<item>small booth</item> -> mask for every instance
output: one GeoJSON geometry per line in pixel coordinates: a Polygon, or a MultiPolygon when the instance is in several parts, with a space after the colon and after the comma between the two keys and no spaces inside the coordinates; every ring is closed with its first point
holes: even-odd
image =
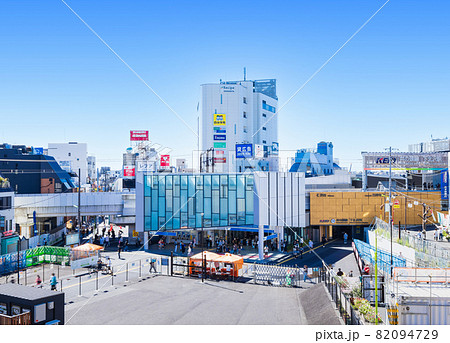
{"type": "Polygon", "coordinates": [[[87,243],[74,248],[73,248],[71,252],[71,269],[75,269],[92,266],[96,265],[99,258],[99,251],[105,249],[101,246],[90,243],[87,243]]]}
{"type": "Polygon", "coordinates": [[[201,274],[202,270],[203,260],[205,261],[206,265],[206,274],[214,278],[221,278],[238,277],[241,270],[243,266],[243,258],[240,256],[227,253],[224,255],[222,255],[207,251],[193,255],[189,260],[189,274],[192,275],[201,274]]]}
{"type": "Polygon", "coordinates": [[[5,284],[0,286],[0,324],[34,324],[38,325],[43,324],[64,324],[64,293],[56,291],[51,291],[46,289],[30,287],[17,284],[5,284]]]}

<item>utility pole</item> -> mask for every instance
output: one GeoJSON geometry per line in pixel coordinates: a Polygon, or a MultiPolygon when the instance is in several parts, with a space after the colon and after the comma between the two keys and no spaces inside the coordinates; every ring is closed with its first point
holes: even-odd
{"type": "Polygon", "coordinates": [[[390,236],[390,265],[391,279],[393,276],[393,239],[392,234],[393,236],[392,219],[392,189],[391,191],[392,183],[392,147],[389,147],[389,216],[390,236]]]}
{"type": "Polygon", "coordinates": [[[81,201],[81,170],[79,167],[78,177],[79,181],[78,188],[78,226],[79,242],[81,245],[81,210],[80,205],[81,201]]]}

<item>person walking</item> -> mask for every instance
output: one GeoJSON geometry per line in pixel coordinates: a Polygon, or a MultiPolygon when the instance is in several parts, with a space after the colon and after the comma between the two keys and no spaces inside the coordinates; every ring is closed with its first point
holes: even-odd
{"type": "Polygon", "coordinates": [[[35,287],[42,288],[42,281],[39,275],[37,275],[35,282],[35,287]]]}
{"type": "Polygon", "coordinates": [[[154,273],[157,273],[155,263],[156,265],[156,258],[152,258],[150,264],[149,274],[150,272],[151,274],[153,269],[154,273]]]}
{"type": "Polygon", "coordinates": [[[307,277],[308,269],[307,265],[304,265],[303,270],[303,281],[306,282],[307,277]]]}
{"type": "Polygon", "coordinates": [[[345,231],[344,236],[344,244],[347,244],[348,236],[348,235],[345,231]]]}
{"type": "Polygon", "coordinates": [[[312,250],[313,248],[313,241],[311,240],[309,240],[309,244],[308,244],[310,249],[312,250]]]}
{"type": "Polygon", "coordinates": [[[109,246],[109,235],[106,235],[104,239],[104,248],[105,248],[109,246]]]}
{"type": "Polygon", "coordinates": [[[102,237],[104,237],[105,236],[106,228],[105,226],[102,230],[102,237]]]}
{"type": "Polygon", "coordinates": [[[322,244],[324,248],[326,244],[326,238],[324,234],[322,237],[322,244]]]}
{"type": "Polygon", "coordinates": [[[57,281],[56,277],[54,273],[52,273],[52,276],[50,282],[52,292],[53,290],[56,291],[56,286],[58,282],[57,281]]]}
{"type": "Polygon", "coordinates": [[[303,244],[301,244],[299,248],[300,255],[300,259],[304,258],[303,257],[303,253],[304,247],[303,249],[303,244]]]}
{"type": "Polygon", "coordinates": [[[175,241],[174,244],[174,253],[177,253],[178,244],[176,239],[175,241]]]}
{"type": "Polygon", "coordinates": [[[121,242],[119,242],[118,247],[118,258],[121,259],[120,254],[122,250],[122,246],[121,242]]]}

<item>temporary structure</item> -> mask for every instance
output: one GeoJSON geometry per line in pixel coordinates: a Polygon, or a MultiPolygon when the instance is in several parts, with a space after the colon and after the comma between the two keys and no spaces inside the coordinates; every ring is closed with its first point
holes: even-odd
{"type": "MultiPolygon", "coordinates": [[[[190,259],[190,264],[197,267],[202,265],[202,255],[206,262],[207,263],[214,263],[210,270],[217,269],[215,270],[219,273],[218,266],[232,265],[232,273],[235,277],[239,277],[239,270],[242,269],[243,263],[243,258],[240,256],[227,253],[224,255],[220,255],[212,252],[206,251],[202,252],[192,256],[190,259]]],[[[195,272],[194,268],[190,268],[190,273],[195,272]]],[[[221,270],[225,271],[227,268],[222,268],[221,270]]],[[[210,268],[207,268],[208,271],[210,268]]]]}

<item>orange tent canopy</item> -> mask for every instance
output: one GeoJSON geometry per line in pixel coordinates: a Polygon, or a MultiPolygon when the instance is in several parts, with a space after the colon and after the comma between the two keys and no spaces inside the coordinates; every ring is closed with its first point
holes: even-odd
{"type": "Polygon", "coordinates": [[[190,257],[190,260],[197,260],[201,261],[202,259],[202,257],[208,261],[216,261],[221,255],[211,252],[207,251],[203,251],[194,255],[190,257]],[[203,252],[203,256],[202,255],[203,252]]]}
{"type": "Polygon", "coordinates": [[[105,249],[101,246],[90,243],[87,243],[80,246],[74,248],[71,250],[80,251],[95,251],[101,250],[105,249]]]}
{"type": "Polygon", "coordinates": [[[236,255],[228,253],[224,254],[226,255],[219,255],[219,258],[216,260],[217,262],[228,263],[234,264],[238,270],[239,269],[242,268],[243,264],[243,257],[236,255]]]}

